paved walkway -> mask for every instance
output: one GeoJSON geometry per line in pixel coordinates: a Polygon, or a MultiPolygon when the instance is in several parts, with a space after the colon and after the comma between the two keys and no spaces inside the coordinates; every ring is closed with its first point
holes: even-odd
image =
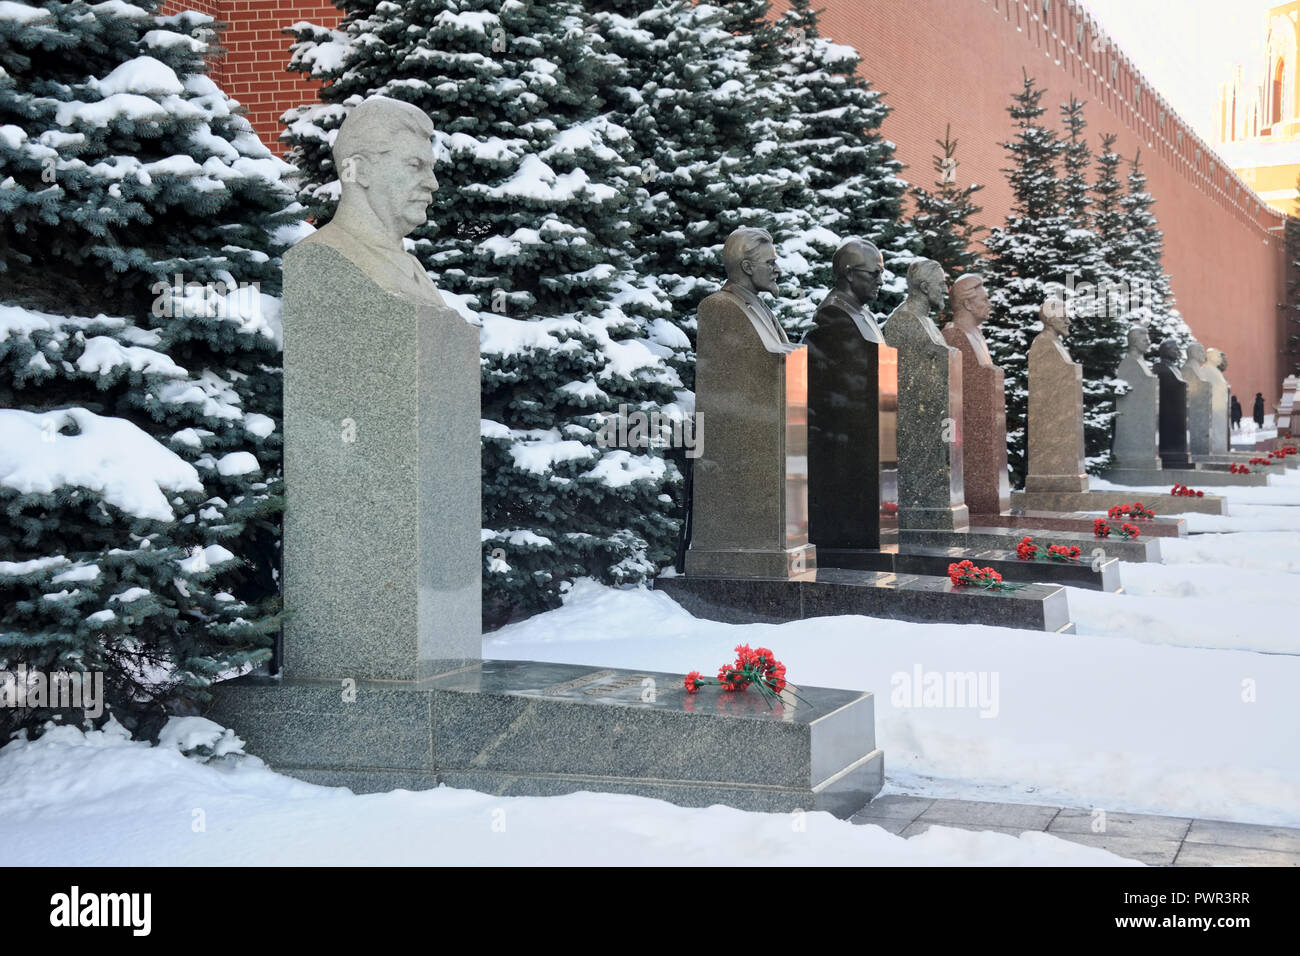
{"type": "Polygon", "coordinates": [[[934,824],[969,830],[989,830],[1016,835],[1029,831],[1047,832],[1059,838],[1102,849],[1152,865],[1195,866],[1231,865],[1242,866],[1300,866],[1300,829],[1185,818],[1108,812],[1094,820],[1094,811],[1044,806],[931,798],[903,795],[889,795],[877,798],[851,819],[854,823],[875,825],[908,838],[922,833],[934,824]]]}

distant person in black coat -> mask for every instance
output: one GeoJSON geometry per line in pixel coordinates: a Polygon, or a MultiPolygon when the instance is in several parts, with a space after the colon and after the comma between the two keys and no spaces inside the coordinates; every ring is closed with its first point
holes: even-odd
{"type": "Polygon", "coordinates": [[[1243,413],[1241,405],[1237,396],[1233,395],[1231,398],[1231,426],[1234,430],[1239,428],[1243,413]]]}
{"type": "Polygon", "coordinates": [[[1257,392],[1255,397],[1253,409],[1253,418],[1257,426],[1262,428],[1264,423],[1265,411],[1265,402],[1262,393],[1257,392]]]}

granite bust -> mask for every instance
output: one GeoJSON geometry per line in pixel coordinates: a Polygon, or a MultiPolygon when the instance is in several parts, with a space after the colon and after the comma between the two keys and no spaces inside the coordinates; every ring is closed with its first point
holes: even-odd
{"type": "Polygon", "coordinates": [[[883,258],[874,243],[852,237],[840,244],[831,261],[835,284],[816,310],[813,327],[802,340],[808,348],[809,538],[817,548],[823,566],[852,567],[862,551],[880,547],[880,479],[879,348],[885,339],[867,304],[878,295],[884,271],[883,258]]]}
{"type": "Polygon", "coordinates": [[[734,231],[723,244],[722,260],[727,279],[718,295],[724,297],[719,304],[728,304],[744,313],[766,346],[790,345],[790,341],[771,310],[759,295],[760,290],[774,295],[779,294],[780,269],[771,235],[764,229],[743,227],[734,231]]]}
{"type": "Polygon", "coordinates": [[[338,251],[387,292],[438,305],[446,304],[418,260],[403,248],[402,239],[425,222],[436,184],[431,138],[435,128],[427,115],[415,105],[382,96],[371,96],[353,109],[342,123],[331,151],[341,184],[340,202],[332,219],[300,244],[323,244],[338,251]]]}
{"type": "Polygon", "coordinates": [[[1159,358],[1156,369],[1160,384],[1159,431],[1159,446],[1163,468],[1184,469],[1191,467],[1188,451],[1188,384],[1180,369],[1182,350],[1174,338],[1165,338],[1160,344],[1158,352],[1159,358]]]}
{"type": "Polygon", "coordinates": [[[1159,382],[1144,358],[1150,347],[1149,334],[1144,326],[1134,324],[1127,333],[1127,352],[1118,367],[1117,376],[1128,385],[1128,391],[1116,400],[1117,413],[1114,426],[1113,453],[1116,465],[1119,469],[1157,470],[1160,466],[1158,448],[1159,382]]]}
{"type": "Polygon", "coordinates": [[[964,435],[963,478],[965,501],[971,514],[1001,514],[1010,508],[1010,491],[1006,442],[1006,413],[1004,372],[993,362],[980,326],[991,315],[991,307],[983,277],[969,273],[957,278],[952,287],[953,319],[943,330],[943,339],[962,355],[962,402],[964,435]]]}
{"type": "Polygon", "coordinates": [[[1025,491],[1087,491],[1089,483],[1085,470],[1085,456],[1081,366],[1074,362],[1063,343],[1070,330],[1070,319],[1066,304],[1061,298],[1049,297],[1039,311],[1043,327],[1030,346],[1028,360],[1028,463],[1025,491]]]}
{"type": "Polygon", "coordinates": [[[884,328],[887,344],[898,351],[898,494],[900,541],[911,530],[963,530],[969,526],[969,511],[964,500],[962,426],[962,356],[947,344],[930,315],[942,311],[947,301],[947,279],[941,266],[933,260],[919,259],[908,265],[906,299],[888,318],[884,328]]]}

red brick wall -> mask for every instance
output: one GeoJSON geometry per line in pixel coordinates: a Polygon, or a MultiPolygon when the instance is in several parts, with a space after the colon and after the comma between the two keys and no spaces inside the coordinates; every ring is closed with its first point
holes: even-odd
{"type": "Polygon", "coordinates": [[[316,100],[318,84],[305,81],[300,74],[285,72],[292,38],[280,31],[286,26],[304,20],[326,27],[336,27],[342,14],[329,0],[168,0],[165,9],[169,14],[187,8],[210,14],[227,25],[221,41],[226,53],[212,61],[212,75],[227,93],[245,107],[250,121],[264,142],[279,153],[285,151],[278,141],[280,130],[279,118],[286,109],[316,100]]]}
{"type": "Polygon", "coordinates": [[[1044,22],[1042,0],[823,0],[823,31],[839,42],[854,45],[863,57],[862,71],[894,109],[884,126],[885,135],[896,143],[909,180],[929,184],[935,143],[949,123],[959,144],[957,180],[985,184],[980,196],[986,226],[1002,223],[1011,201],[1003,169],[1009,158],[999,144],[1015,133],[1006,110],[1026,68],[1048,90],[1043,101],[1055,121],[1057,106],[1073,92],[1087,103],[1088,133],[1095,147],[1101,132],[1117,133],[1117,149],[1128,158],[1140,148],[1166,245],[1165,262],[1182,312],[1201,343],[1224,350],[1230,359],[1229,378],[1243,402],[1258,390],[1275,400],[1284,374],[1283,331],[1278,306],[1285,294],[1285,255],[1280,227],[1284,218],[1259,201],[1166,105],[1113,45],[1094,52],[1094,32],[1083,4],[1052,0],[1044,22]],[[1075,46],[1075,25],[1081,18],[1086,26],[1082,51],[1075,46]],[[1118,82],[1111,86],[1110,61],[1118,53],[1118,82]],[[1135,83],[1142,88],[1140,103],[1133,105],[1135,83]],[[1176,130],[1184,129],[1180,150],[1176,130]]]}

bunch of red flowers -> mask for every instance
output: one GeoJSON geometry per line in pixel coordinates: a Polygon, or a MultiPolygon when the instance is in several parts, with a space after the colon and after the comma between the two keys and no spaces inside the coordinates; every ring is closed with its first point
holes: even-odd
{"type": "MultiPolygon", "coordinates": [[[[1127,539],[1135,539],[1139,537],[1141,533],[1139,527],[1127,522],[1125,522],[1120,525],[1119,532],[1120,536],[1127,539]]],[[[1106,519],[1098,518],[1094,522],[1094,533],[1096,537],[1103,538],[1109,537],[1113,529],[1107,524],[1106,519]]]]}
{"type": "Polygon", "coordinates": [[[785,665],[778,661],[771,650],[764,648],[751,649],[746,643],[735,647],[736,657],[734,663],[727,663],[719,667],[716,680],[703,678],[698,670],[687,674],[684,681],[686,692],[695,694],[702,685],[716,684],[729,693],[742,691],[752,683],[766,696],[778,696],[787,686],[785,665]]]}
{"type": "Polygon", "coordinates": [[[881,512],[886,515],[896,515],[898,512],[898,505],[894,502],[883,502],[881,505],[881,512]]]}
{"type": "Polygon", "coordinates": [[[1204,497],[1204,492],[1199,490],[1195,490],[1184,484],[1180,484],[1176,483],[1172,488],[1170,492],[1171,496],[1194,497],[1204,497]]]}
{"type": "Polygon", "coordinates": [[[1120,505],[1112,506],[1108,511],[1109,519],[1118,519],[1128,517],[1136,519],[1150,520],[1155,518],[1154,512],[1145,508],[1141,502],[1136,502],[1130,505],[1120,505]]]}
{"type": "MultiPolygon", "coordinates": [[[[1255,457],[1249,460],[1249,465],[1258,465],[1267,466],[1275,463],[1267,458],[1255,457]]],[[[1274,453],[1270,452],[1270,459],[1274,453]]]]}
{"type": "Polygon", "coordinates": [[[1063,562],[1076,560],[1081,555],[1081,549],[1075,546],[1049,545],[1045,550],[1034,544],[1032,536],[1025,536],[1017,547],[1017,556],[1020,561],[1059,561],[1063,562]]]}
{"type": "Polygon", "coordinates": [[[979,568],[971,561],[967,559],[958,563],[950,564],[948,568],[948,574],[954,587],[975,586],[995,590],[1011,590],[1013,586],[1004,584],[1001,575],[990,567],[979,568]]]}
{"type": "Polygon", "coordinates": [[[1230,464],[1229,472],[1233,474],[1240,474],[1247,475],[1252,473],[1248,466],[1239,464],[1234,462],[1230,464]]]}

